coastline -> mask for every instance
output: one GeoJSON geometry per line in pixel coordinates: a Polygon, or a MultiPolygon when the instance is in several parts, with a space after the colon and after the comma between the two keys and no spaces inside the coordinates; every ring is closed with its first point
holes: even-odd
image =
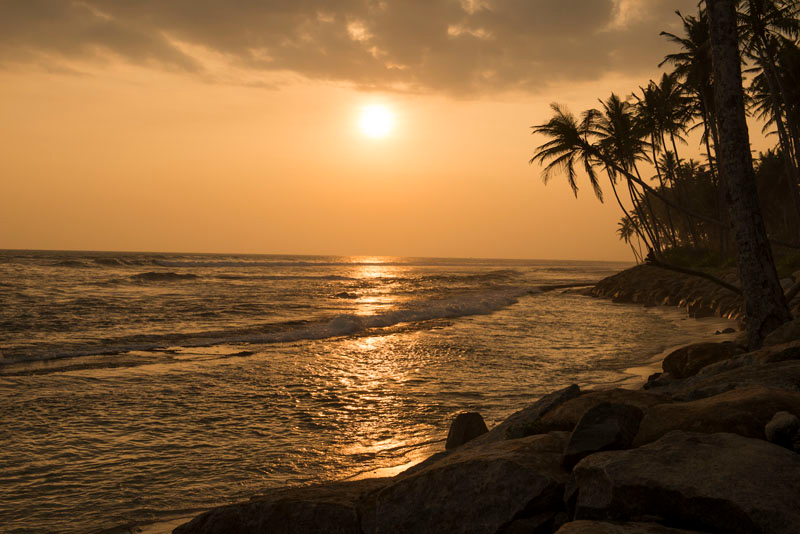
{"type": "MultiPolygon", "coordinates": [[[[592,389],[584,393],[622,388],[635,391],[640,389],[651,375],[660,372],[664,358],[686,343],[669,347],[657,353],[646,356],[640,364],[632,366],[624,370],[628,377],[621,380],[600,385],[594,384],[592,389]]],[[[695,340],[697,342],[730,342],[736,337],[736,333],[720,334],[718,331],[736,325],[735,319],[719,317],[712,314],[708,314],[703,317],[692,317],[696,330],[701,330],[695,340]]],[[[367,481],[382,478],[394,477],[409,469],[413,471],[415,466],[429,462],[432,457],[422,454],[417,460],[402,465],[369,471],[351,477],[343,481],[367,481]]],[[[191,518],[184,515],[180,517],[147,525],[141,525],[139,532],[146,534],[164,534],[191,518]]],[[[598,294],[597,289],[607,278],[588,288],[581,290],[562,288],[553,288],[609,299],[608,295],[598,294]]],[[[662,302],[658,306],[665,306],[664,311],[682,313],[668,302],[662,302]]],[[[655,305],[651,302],[627,302],[633,304],[644,304],[647,308],[655,305]]],[[[684,302],[677,301],[687,308],[689,318],[693,315],[684,302]]],[[[626,302],[618,297],[610,297],[619,302],[626,302]]],[[[437,456],[442,453],[433,453],[437,456]]]]}
{"type": "MultiPolygon", "coordinates": [[[[791,533],[800,525],[800,489],[795,482],[800,476],[800,362],[800,324],[797,319],[778,330],[765,343],[766,349],[749,353],[733,341],[737,332],[715,335],[677,350],[666,350],[627,370],[632,377],[607,389],[582,390],[575,385],[549,394],[515,413],[489,431],[484,427],[449,449],[434,455],[399,475],[303,488],[287,488],[241,503],[214,509],[175,529],[176,534],[210,534],[230,531],[255,532],[267,525],[303,532],[331,528],[343,532],[542,532],[582,533],[587,532],[734,532],[791,533]],[[521,471],[531,478],[514,487],[521,471]],[[780,432],[775,425],[788,421],[780,432]]],[[[732,315],[723,307],[699,315],[692,300],[678,301],[693,316],[732,315]]],[[[463,435],[456,419],[450,435],[463,435]]]]}

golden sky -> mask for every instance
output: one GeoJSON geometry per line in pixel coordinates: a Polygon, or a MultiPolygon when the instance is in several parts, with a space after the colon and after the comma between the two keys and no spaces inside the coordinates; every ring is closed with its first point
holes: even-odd
{"type": "Polygon", "coordinates": [[[549,119],[548,103],[557,101],[580,113],[614,91],[626,95],[660,74],[656,64],[672,49],[658,31],[679,31],[675,8],[692,14],[697,0],[465,0],[375,1],[205,0],[0,0],[0,248],[589,259],[632,259],[629,249],[614,234],[621,213],[611,200],[601,205],[586,186],[575,199],[565,181],[556,178],[545,188],[538,167],[526,163],[541,140],[531,136],[529,127],[549,119]],[[367,106],[380,106],[393,116],[393,128],[383,138],[366,136],[358,121],[367,106]]]}

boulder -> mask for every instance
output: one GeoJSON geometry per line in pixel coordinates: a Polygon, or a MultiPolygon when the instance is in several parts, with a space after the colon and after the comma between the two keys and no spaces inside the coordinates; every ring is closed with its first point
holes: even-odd
{"type": "Polygon", "coordinates": [[[650,375],[642,388],[649,391],[664,387],[674,383],[677,379],[668,373],[662,372],[658,372],[650,375]]]}
{"type": "Polygon", "coordinates": [[[605,522],[597,521],[579,520],[564,524],[557,532],[557,534],[700,534],[696,531],[670,528],[655,523],[635,522],[619,523],[621,522],[605,522]]]}
{"type": "Polygon", "coordinates": [[[593,407],[586,412],[576,426],[564,451],[562,465],[567,469],[572,469],[581,459],[595,452],[628,448],[632,443],[636,435],[643,416],[643,411],[635,406],[623,404],[602,403],[593,407]]]}
{"type": "Polygon", "coordinates": [[[793,440],[800,430],[800,419],[792,413],[786,411],[782,411],[775,414],[765,427],[765,434],[768,441],[777,445],[789,448],[793,448],[793,440]]]}
{"type": "Polygon", "coordinates": [[[544,415],[570,399],[578,397],[581,393],[580,388],[575,384],[543,396],[538,400],[525,408],[514,413],[488,432],[470,441],[465,447],[477,447],[488,443],[510,439],[514,439],[536,434],[536,422],[544,415]]]}
{"type": "Polygon", "coordinates": [[[764,340],[763,345],[767,347],[776,345],[780,345],[794,341],[800,341],[800,318],[797,318],[782,325],[767,335],[764,340]]]}
{"type": "Polygon", "coordinates": [[[738,367],[713,374],[700,374],[686,379],[673,381],[658,388],[659,393],[667,394],[675,400],[695,400],[705,398],[738,388],[760,385],[772,388],[800,392],[800,360],[792,360],[774,363],[742,365],[738,367]]]}
{"type": "Polygon", "coordinates": [[[476,412],[465,412],[457,415],[450,427],[446,441],[445,448],[449,450],[458,447],[479,436],[488,432],[487,427],[481,415],[476,412]]]}
{"type": "Polygon", "coordinates": [[[673,430],[693,431],[706,433],[727,432],[758,439],[766,439],[764,428],[776,412],[784,410],[800,414],[800,393],[767,388],[761,386],[733,390],[714,396],[694,401],[658,405],[651,408],[643,417],[633,444],[638,446],[655,441],[673,430]]]}
{"type": "Polygon", "coordinates": [[[744,353],[745,349],[731,341],[721,343],[701,343],[685,346],[669,354],[662,363],[663,370],[676,378],[685,378],[697,374],[702,368],[714,363],[731,358],[733,356],[744,353]]]}
{"type": "Polygon", "coordinates": [[[670,398],[667,396],[640,390],[633,390],[617,388],[612,389],[589,391],[576,398],[567,401],[544,415],[533,427],[536,433],[544,433],[556,430],[572,431],[583,416],[588,410],[602,403],[624,404],[637,407],[645,412],[651,406],[670,402],[670,398]]]}
{"type": "Polygon", "coordinates": [[[587,457],[576,466],[567,493],[577,519],[612,520],[633,520],[644,517],[659,518],[659,522],[678,528],[742,534],[796,534],[800,518],[800,456],[768,442],[725,433],[704,434],[675,431],[646,446],[625,451],[602,452],[587,457]]]}
{"type": "Polygon", "coordinates": [[[528,518],[518,519],[503,528],[498,532],[501,534],[552,534],[555,520],[556,513],[551,511],[533,516],[528,518]]]}
{"type": "Polygon", "coordinates": [[[368,496],[387,484],[389,479],[368,479],[357,481],[317,486],[288,488],[274,491],[246,502],[213,509],[176,528],[172,534],[250,534],[258,532],[268,532],[272,534],[287,534],[296,532],[319,533],[361,534],[361,520],[368,496]]]}
{"type": "Polygon", "coordinates": [[[699,375],[711,375],[747,365],[774,363],[783,361],[800,359],[800,340],[771,346],[766,346],[758,350],[734,356],[727,360],[722,361],[706,366],[697,373],[699,375]]]}
{"type": "Polygon", "coordinates": [[[559,510],[563,507],[563,490],[568,474],[560,468],[561,455],[568,435],[562,432],[553,433],[491,443],[481,447],[460,447],[439,461],[407,476],[400,477],[392,484],[380,490],[376,495],[374,532],[368,524],[364,526],[364,533],[452,533],[493,534],[513,521],[559,510]]]}
{"type": "Polygon", "coordinates": [[[706,304],[706,300],[702,297],[690,301],[686,305],[687,312],[690,318],[703,318],[715,316],[715,311],[706,304]]]}

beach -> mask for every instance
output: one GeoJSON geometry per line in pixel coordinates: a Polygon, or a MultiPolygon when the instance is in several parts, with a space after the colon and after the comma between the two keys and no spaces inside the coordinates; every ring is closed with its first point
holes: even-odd
{"type": "Polygon", "coordinates": [[[698,323],[676,307],[644,308],[559,290],[541,292],[541,287],[591,283],[624,267],[620,264],[486,260],[353,259],[294,257],[183,256],[98,253],[20,253],[3,259],[4,286],[6,325],[18,317],[18,338],[6,328],[0,381],[3,423],[13,442],[3,452],[2,519],[12,532],[73,529],[81,531],[145,526],[251,497],[270,488],[394,473],[441,450],[451,420],[460,410],[480,411],[490,426],[541,395],[576,382],[588,388],[641,381],[642,375],[628,372],[673,345],[707,336],[731,322],[698,323]]]}
{"type": "MultiPolygon", "coordinates": [[[[796,532],[800,519],[796,504],[800,494],[800,416],[800,320],[796,319],[771,332],[760,350],[748,351],[735,329],[715,332],[713,339],[698,339],[692,344],[670,349],[629,370],[629,381],[587,389],[576,384],[551,392],[487,429],[478,413],[461,413],[452,423],[445,448],[403,472],[358,481],[276,490],[241,503],[214,509],[177,528],[175,534],[205,534],[283,530],[355,532],[511,532],[577,534],[679,534],[723,532],[777,534],[796,532]]],[[[635,299],[645,295],[649,307],[654,293],[675,291],[677,285],[666,288],[654,277],[642,277],[638,266],[595,285],[591,293],[613,291],[635,299]],[[632,277],[640,279],[638,290],[613,284],[632,277]]],[[[695,299],[711,302],[715,288],[703,294],[681,295],[687,314],[697,309],[695,299]]],[[[684,279],[679,286],[696,288],[696,280],[684,279]]]]}

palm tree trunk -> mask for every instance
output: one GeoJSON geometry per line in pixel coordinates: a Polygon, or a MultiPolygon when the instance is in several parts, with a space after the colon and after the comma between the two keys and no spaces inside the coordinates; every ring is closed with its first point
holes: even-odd
{"type": "MultiPolygon", "coordinates": [[[[651,149],[653,157],[653,162],[657,175],[660,186],[662,191],[665,191],[665,187],[660,167],[657,160],[657,156],[655,138],[654,134],[651,138],[651,149]]],[[[672,246],[676,248],[677,244],[676,231],[669,206],[665,205],[667,220],[670,231],[670,235],[672,246]]]]}
{"type": "Polygon", "coordinates": [[[728,187],[732,228],[737,247],[739,268],[747,321],[748,343],[751,349],[759,347],[767,334],[791,318],[777,274],[759,205],[751,154],[745,113],[737,30],[736,0],[707,0],[711,37],[712,56],[715,86],[715,102],[720,141],[718,152],[720,173],[725,175],[728,187]]]}
{"type": "Polygon", "coordinates": [[[673,201],[656,190],[642,180],[620,166],[611,159],[606,157],[600,150],[586,142],[582,148],[594,158],[605,166],[622,175],[627,179],[641,186],[644,190],[680,212],[695,218],[715,225],[721,225],[720,221],[702,214],[693,211],[673,201]]]}
{"type": "Polygon", "coordinates": [[[626,218],[630,220],[639,238],[647,243],[647,240],[643,234],[638,224],[635,224],[633,219],[630,214],[621,201],[617,191],[615,182],[612,176],[612,173],[607,170],[607,174],[616,200],[619,206],[624,214],[626,218]]]}

